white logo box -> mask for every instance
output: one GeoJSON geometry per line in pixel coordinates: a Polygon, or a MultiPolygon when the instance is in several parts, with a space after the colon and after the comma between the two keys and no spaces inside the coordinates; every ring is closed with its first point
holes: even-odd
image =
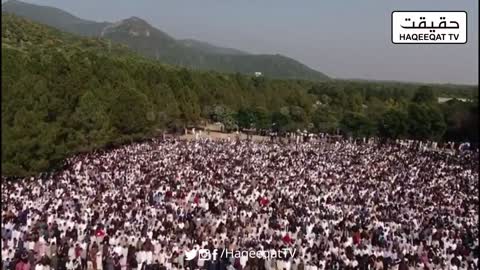
{"type": "Polygon", "coordinates": [[[392,14],[392,42],[395,44],[463,44],[467,43],[467,13],[464,11],[394,11],[392,14]]]}

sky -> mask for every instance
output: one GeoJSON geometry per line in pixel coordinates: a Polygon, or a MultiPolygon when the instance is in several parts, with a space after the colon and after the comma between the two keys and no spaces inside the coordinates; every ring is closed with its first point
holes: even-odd
{"type": "Polygon", "coordinates": [[[26,2],[57,7],[84,19],[113,22],[133,16],[143,18],[151,24],[178,39],[189,38],[197,39],[221,46],[239,49],[252,53],[283,54],[299,61],[334,78],[349,79],[389,80],[419,82],[472,84],[478,85],[478,0],[403,0],[399,1],[373,0],[240,0],[66,0],[25,0],[26,2]],[[468,11],[468,44],[420,45],[391,44],[391,12],[396,10],[453,10],[468,11]]]}

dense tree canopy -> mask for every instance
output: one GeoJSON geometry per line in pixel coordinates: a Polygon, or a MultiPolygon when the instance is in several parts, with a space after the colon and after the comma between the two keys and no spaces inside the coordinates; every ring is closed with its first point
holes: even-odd
{"type": "Polygon", "coordinates": [[[162,65],[138,56],[121,47],[108,45],[104,40],[79,38],[11,16],[3,16],[2,26],[2,175],[26,175],[55,167],[67,155],[137,138],[151,136],[160,129],[174,129],[206,121],[222,122],[227,129],[245,128],[268,129],[284,132],[306,129],[317,132],[337,132],[356,137],[376,136],[424,139],[477,141],[478,107],[476,103],[478,87],[439,85],[422,86],[411,84],[347,81],[314,82],[295,80],[275,80],[232,74],[193,71],[162,65]],[[474,102],[453,101],[441,104],[435,101],[437,96],[474,99],[474,102]]]}
{"type": "Polygon", "coordinates": [[[400,110],[392,109],[384,113],[381,118],[378,122],[378,126],[379,136],[387,138],[404,138],[408,135],[409,121],[408,114],[400,110]]]}

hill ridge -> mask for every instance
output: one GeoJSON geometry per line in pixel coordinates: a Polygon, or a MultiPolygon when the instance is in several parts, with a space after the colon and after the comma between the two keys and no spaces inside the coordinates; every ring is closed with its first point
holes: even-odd
{"type": "Polygon", "coordinates": [[[2,4],[2,12],[10,13],[71,33],[89,37],[101,37],[126,45],[136,52],[153,59],[172,65],[202,70],[208,70],[231,73],[239,73],[252,75],[259,70],[267,77],[286,79],[327,80],[328,76],[290,57],[276,54],[264,54],[260,55],[247,53],[237,49],[220,47],[206,42],[193,39],[176,39],[138,16],[132,16],[115,23],[107,22],[96,22],[83,19],[58,8],[27,3],[17,0],[10,0],[2,4]],[[124,27],[127,22],[133,28],[149,27],[148,31],[117,31],[120,27],[124,27]]]}

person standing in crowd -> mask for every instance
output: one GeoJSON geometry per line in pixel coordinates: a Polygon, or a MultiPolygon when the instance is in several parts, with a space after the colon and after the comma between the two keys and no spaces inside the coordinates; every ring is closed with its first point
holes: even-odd
{"type": "Polygon", "coordinates": [[[400,269],[478,269],[479,242],[478,235],[478,152],[466,146],[459,151],[444,151],[441,146],[432,152],[432,143],[411,141],[379,142],[370,138],[356,141],[326,136],[308,136],[299,131],[290,143],[274,140],[265,142],[236,140],[214,140],[200,136],[192,141],[173,138],[154,139],[70,157],[62,170],[16,181],[2,181],[2,269],[29,270],[145,270],[174,269],[400,269]],[[251,258],[246,256],[199,260],[199,249],[278,252],[284,248],[295,250],[294,255],[286,257],[251,258]],[[188,260],[190,252],[196,252],[194,260],[188,260]]]}

